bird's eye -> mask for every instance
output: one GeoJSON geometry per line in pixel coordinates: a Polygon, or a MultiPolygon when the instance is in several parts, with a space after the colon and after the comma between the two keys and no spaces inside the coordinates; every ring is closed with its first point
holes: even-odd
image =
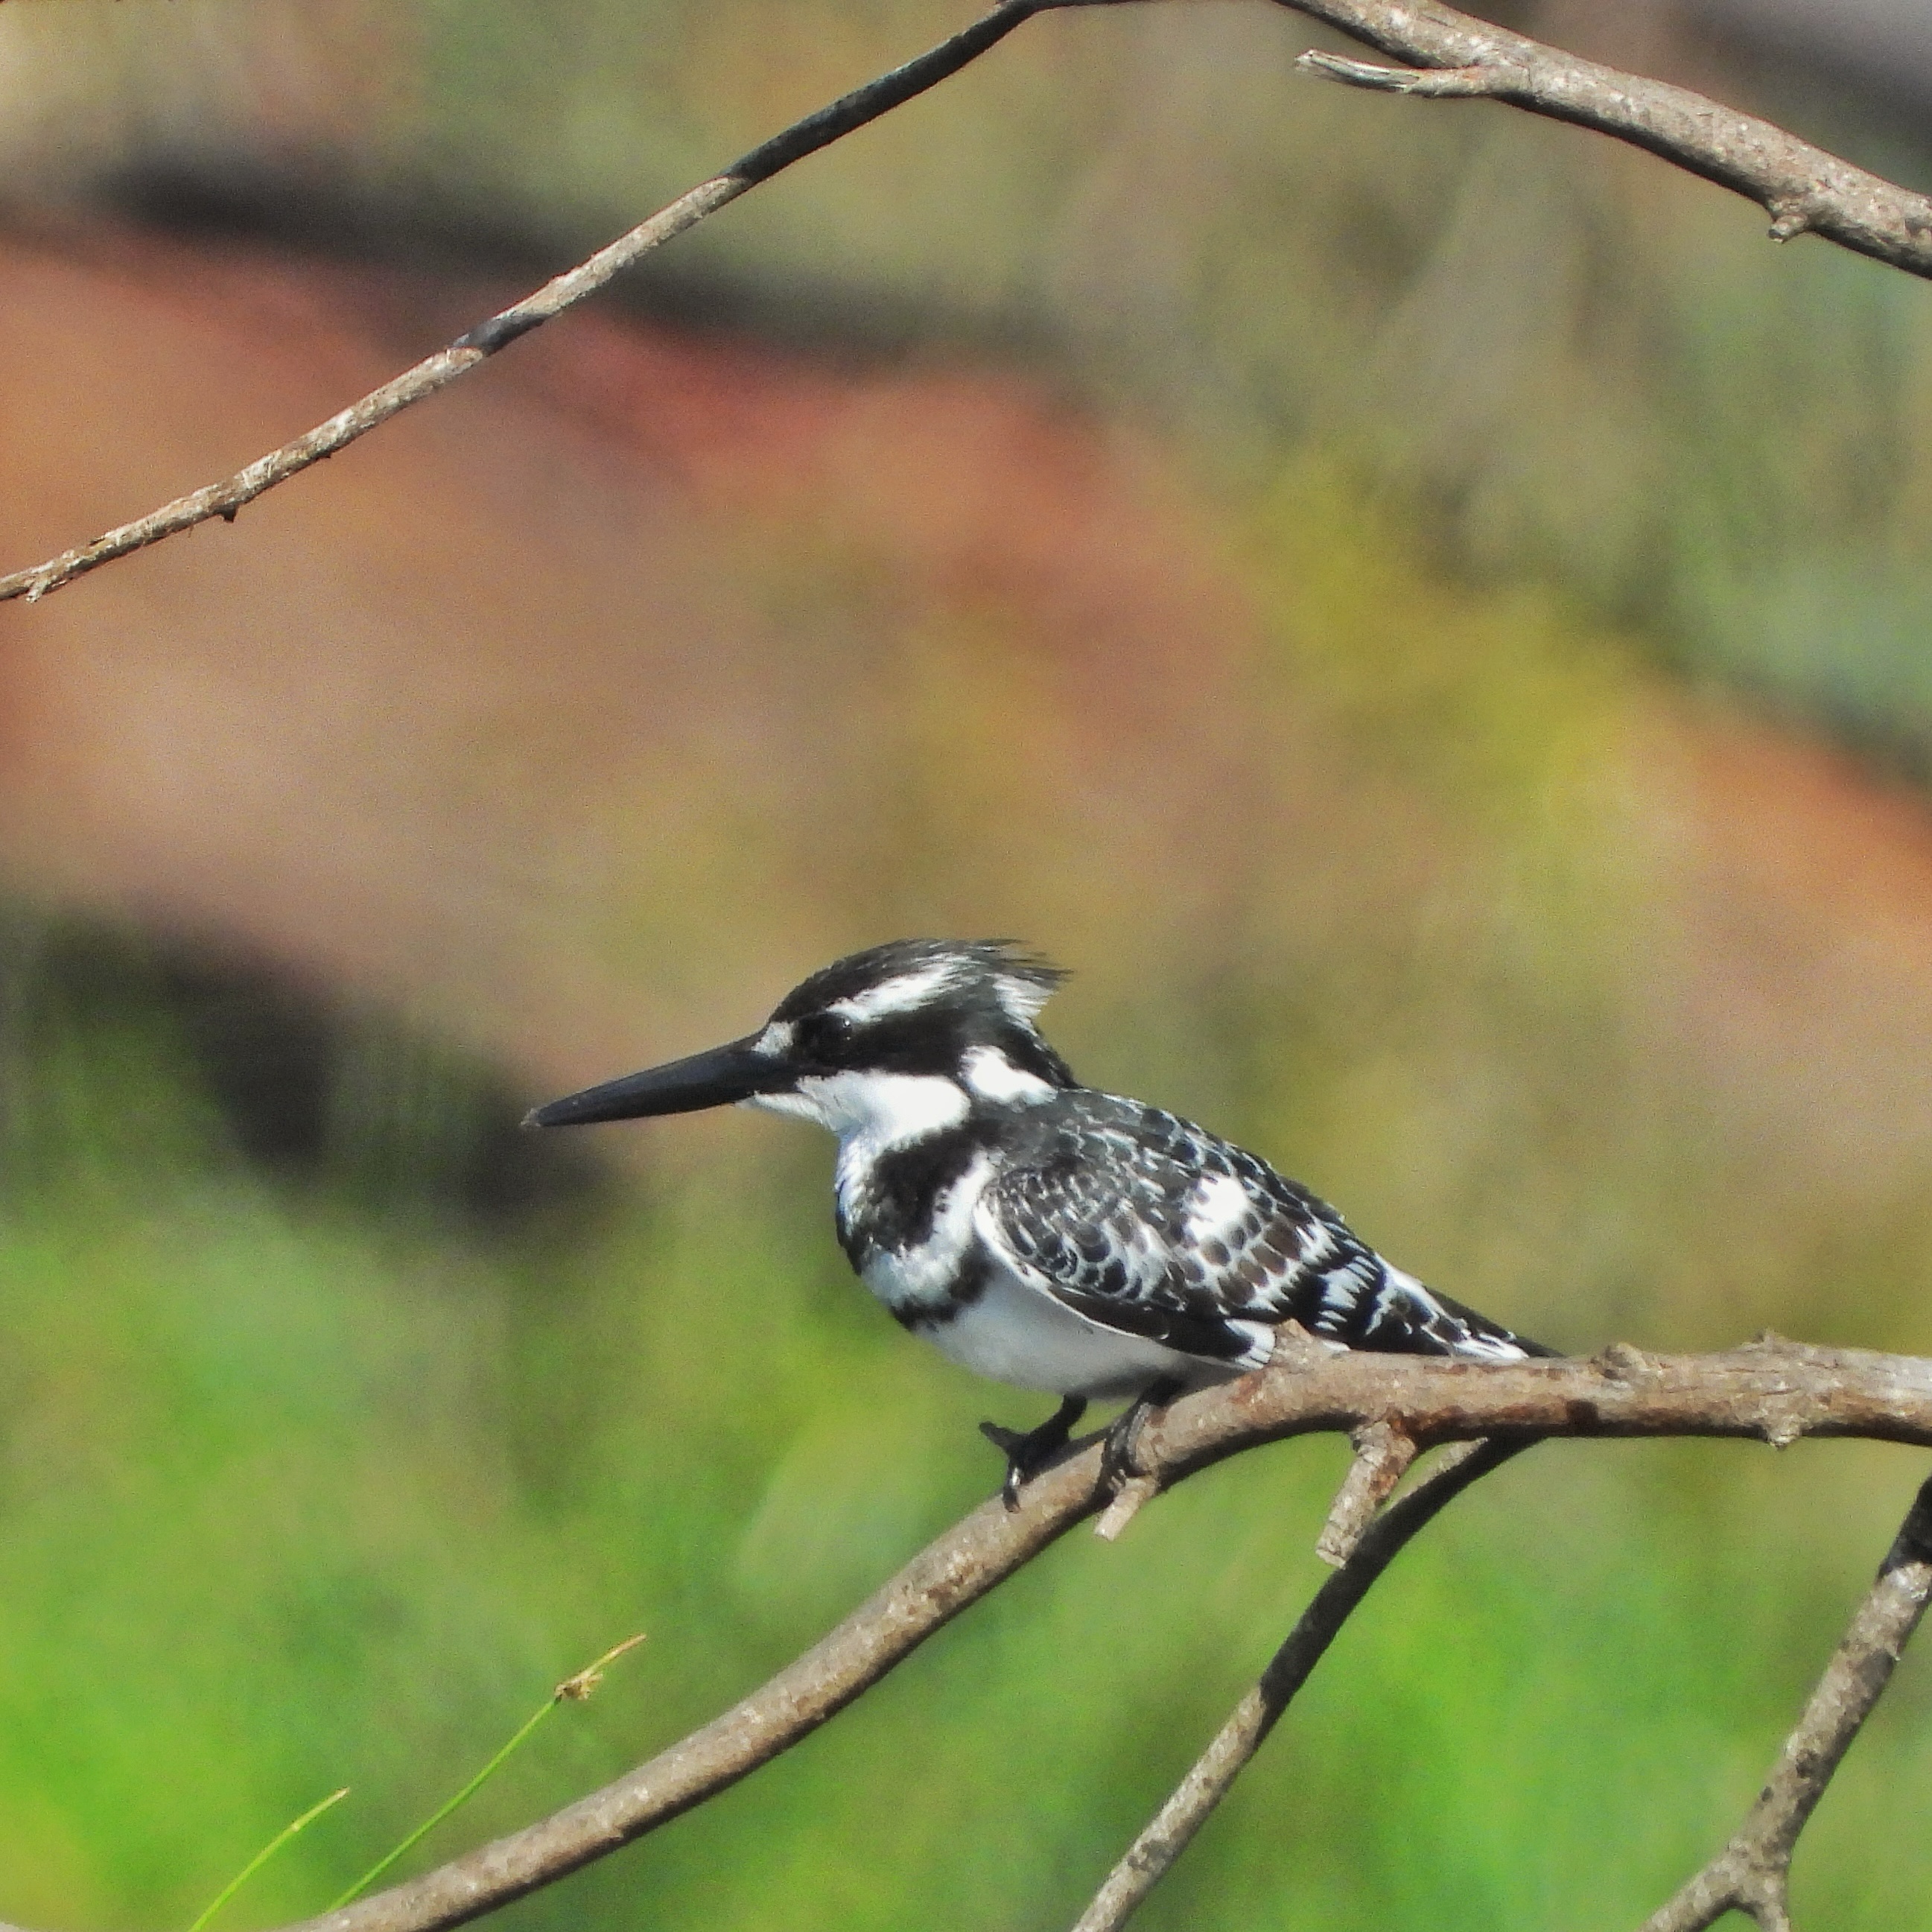
{"type": "Polygon", "coordinates": [[[848,1016],[828,1010],[812,1014],[800,1024],[800,1043],[813,1058],[823,1059],[833,1054],[850,1038],[854,1026],[848,1016]]]}

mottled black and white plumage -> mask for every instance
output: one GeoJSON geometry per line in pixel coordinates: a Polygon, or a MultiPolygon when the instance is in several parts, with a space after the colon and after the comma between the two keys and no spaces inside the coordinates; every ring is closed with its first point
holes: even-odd
{"type": "MultiPolygon", "coordinates": [[[[910,940],[878,946],[828,965],[788,994],[759,1032],[710,1052],[596,1087],[536,1111],[533,1124],[567,1125],[742,1102],[817,1121],[838,1136],[836,1189],[838,1236],[856,1272],[898,1321],[961,1364],[994,1379],[1064,1397],[1055,1418],[1026,1436],[986,1426],[1009,1456],[1008,1501],[1024,1477],[1063,1444],[1089,1398],[1132,1396],[1127,1428],[1146,1406],[1265,1364],[1286,1322],[1341,1346],[1504,1361],[1550,1352],[1429,1288],[1377,1256],[1327,1204],[1256,1156],[1158,1108],[1080,1086],[1035,1023],[1061,974],[1006,943],[910,940]]],[[[1131,1434],[1111,1438],[1124,1455],[1131,1434]]]]}

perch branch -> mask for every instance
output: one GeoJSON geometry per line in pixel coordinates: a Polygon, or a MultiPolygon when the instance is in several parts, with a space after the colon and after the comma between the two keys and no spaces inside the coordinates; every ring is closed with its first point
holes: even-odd
{"type": "MultiPolygon", "coordinates": [[[[1594,1360],[1492,1365],[1384,1355],[1294,1356],[1268,1370],[1177,1402],[1148,1422],[1136,1444],[1136,1461],[1161,1488],[1246,1447],[1292,1436],[1393,1422],[1420,1446],[1492,1435],[1719,1436],[1788,1442],[1805,1433],[1862,1436],[1932,1446],[1932,1360],[1810,1348],[1769,1339],[1723,1354],[1668,1358],[1615,1349],[1594,1360]]],[[[815,1730],[953,1617],[1109,1499],[1095,1442],[1030,1480],[1016,1512],[988,1502],[940,1539],[812,1649],[724,1715],[602,1790],[526,1828],[470,1852],[424,1876],[303,1925],[307,1932],[428,1932],[476,1917],[636,1839],[740,1780],[815,1730]]]]}
{"type": "MultiPolygon", "coordinates": [[[[1113,1870],[1073,1928],[1073,1932],[1116,1932],[1171,1868],[1265,1740],[1347,1619],[1403,1546],[1462,1490],[1529,1445],[1526,1442],[1478,1441],[1457,1444],[1400,1502],[1358,1531],[1350,1552],[1310,1603],[1284,1643],[1205,1750],[1113,1870]]],[[[1358,1456],[1357,1470],[1370,1459],[1358,1456]]]]}
{"type": "MultiPolygon", "coordinates": [[[[1489,1455],[1546,1436],[1705,1436],[1752,1438],[1781,1446],[1807,1436],[1860,1437],[1932,1448],[1932,1360],[1807,1347],[1768,1336],[1741,1348],[1707,1356],[1652,1357],[1616,1347],[1592,1360],[1496,1364],[1348,1352],[1312,1360],[1298,1350],[1266,1370],[1179,1400],[1148,1421],[1136,1444],[1136,1462],[1159,1489],[1257,1444],[1312,1432],[1349,1432],[1385,1423],[1422,1448],[1497,1436],[1489,1455]]],[[[1109,1499],[1099,1441],[1091,1439],[1028,1483],[1016,1511],[991,1501],[940,1538],[818,1644],[719,1718],[602,1789],[525,1828],[475,1849],[419,1877],[290,1929],[290,1932],[431,1932],[481,1916],[635,1840],[727,1788],[812,1732],[960,1612],[1109,1499]]],[[[1365,1549],[1400,1510],[1400,1502],[1362,1539],[1365,1549]]]]}
{"type": "Polygon", "coordinates": [[[1762,119],[1725,107],[1693,92],[1586,60],[1428,0],[1275,0],[1409,64],[1397,70],[1317,52],[1300,56],[1303,70],[1354,86],[1424,98],[1486,98],[1604,134],[1634,146],[1760,204],[1771,218],[1772,238],[1785,241],[1808,231],[1910,274],[1932,278],[1932,202],[1802,140],[1762,119]]]}
{"type": "MultiPolygon", "coordinates": [[[[1318,52],[1302,57],[1305,70],[1355,86],[1412,94],[1486,98],[1611,135],[1759,202],[1772,218],[1772,235],[1783,240],[1808,231],[1914,274],[1932,277],[1932,201],[1858,168],[1756,118],[1732,111],[1694,93],[1582,59],[1426,0],[1274,0],[1412,64],[1399,70],[1318,52]]],[[[985,16],[933,49],[798,122],[652,214],[626,234],[310,430],[236,472],[44,561],[0,578],[0,599],[36,601],[100,566],[217,518],[231,522],[246,505],[470,372],[503,347],[604,286],[620,273],[765,180],[950,77],[1038,13],[1136,3],[1134,0],[1002,0],[985,16]]]]}
{"type": "Polygon", "coordinates": [[[1932,1479],[1922,1486],[1871,1589],[1857,1610],[1742,1825],[1720,1853],[1646,1922],[1640,1932],[1702,1932],[1730,1910],[1748,1913],[1766,1932],[1792,1932],[1787,1902],[1790,1869],[1796,1841],[1833,1774],[1886,1685],[1932,1594],[1932,1479]]]}

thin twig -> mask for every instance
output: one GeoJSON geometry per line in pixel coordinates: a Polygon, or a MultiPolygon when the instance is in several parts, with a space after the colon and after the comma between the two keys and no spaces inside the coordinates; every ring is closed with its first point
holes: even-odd
{"type": "Polygon", "coordinates": [[[1458,1444],[1411,1492],[1364,1529],[1345,1563],[1317,1592],[1284,1643],[1204,1752],[1114,1869],[1073,1928],[1073,1932],[1112,1932],[1124,1924],[1172,1865],[1254,1756],[1346,1621],[1403,1546],[1463,1490],[1530,1445],[1492,1439],[1458,1444]]]}
{"type": "Polygon", "coordinates": [[[1319,52],[1302,56],[1302,70],[1349,85],[1425,98],[1482,98],[1594,130],[1634,146],[1758,203],[1772,218],[1771,236],[1782,242],[1808,231],[1908,273],[1932,278],[1932,200],[1860,169],[1756,117],[1735,111],[1688,90],[1590,62],[1429,0],[1275,0],[1275,4],[1318,20],[1421,71],[1396,70],[1319,52]]]}
{"type": "Polygon", "coordinates": [[[1788,1898],[1790,1868],[1796,1842],[1830,1780],[1884,1690],[1932,1594],[1932,1478],[1922,1485],[1872,1588],[1853,1617],[1744,1822],[1720,1853],[1646,1922],[1641,1932],[1701,1932],[1730,1910],[1748,1912],[1766,1932],[1790,1932],[1788,1898]]]}
{"type": "Polygon", "coordinates": [[[105,563],[218,517],[232,524],[239,511],[266,491],[345,448],[369,430],[456,381],[502,348],[603,287],[621,272],[762,182],[951,76],[1036,14],[1116,0],[1001,0],[986,15],[922,55],[794,123],[718,174],[691,188],[612,243],[320,424],[225,479],[194,491],[37,566],[0,578],[0,602],[22,596],[34,602],[105,563]]]}
{"type": "MultiPolygon", "coordinates": [[[[1350,84],[1414,94],[1485,98],[1606,134],[1758,202],[1772,217],[1772,236],[1782,241],[1808,231],[1914,274],[1932,277],[1932,200],[1868,173],[1758,118],[1727,109],[1691,92],[1590,62],[1426,0],[1274,0],[1412,64],[1414,70],[1396,70],[1322,54],[1304,57],[1304,68],[1350,84]]],[[[478,367],[499,350],[599,290],[624,270],[764,181],[910,100],[970,64],[1035,14],[1135,3],[1137,0],[1002,0],[985,16],[921,56],[794,124],[717,175],[694,187],[611,244],[316,427],[235,473],[40,563],[0,578],[0,600],[38,600],[103,565],[218,517],[230,523],[247,504],[478,367]]]]}

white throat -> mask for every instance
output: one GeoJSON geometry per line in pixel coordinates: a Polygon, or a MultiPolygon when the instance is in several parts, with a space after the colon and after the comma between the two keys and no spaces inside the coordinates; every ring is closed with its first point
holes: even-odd
{"type": "Polygon", "coordinates": [[[814,1122],[832,1131],[841,1140],[841,1166],[854,1160],[866,1164],[885,1151],[921,1140],[963,1122],[970,1111],[969,1097],[956,1081],[942,1076],[851,1071],[803,1078],[793,1091],[753,1096],[746,1104],[814,1122]]]}

